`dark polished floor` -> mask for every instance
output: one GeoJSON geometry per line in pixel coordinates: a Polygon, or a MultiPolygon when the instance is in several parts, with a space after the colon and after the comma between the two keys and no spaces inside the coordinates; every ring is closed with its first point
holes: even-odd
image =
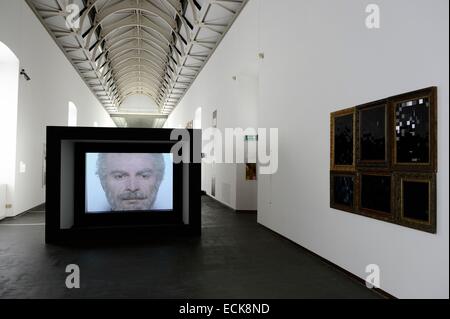
{"type": "Polygon", "coordinates": [[[78,248],[49,245],[44,245],[44,213],[36,210],[15,218],[0,222],[0,298],[227,298],[381,298],[377,294],[315,256],[257,224],[255,214],[237,214],[206,196],[202,201],[203,234],[201,238],[163,240],[156,243],[99,246],[78,248]],[[81,271],[81,288],[70,290],[65,287],[66,274],[65,269],[68,264],[77,264],[81,271]]]}

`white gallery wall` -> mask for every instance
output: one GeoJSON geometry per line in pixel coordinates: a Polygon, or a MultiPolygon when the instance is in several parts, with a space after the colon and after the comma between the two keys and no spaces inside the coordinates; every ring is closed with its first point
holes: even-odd
{"type": "Polygon", "coordinates": [[[16,215],[44,202],[45,188],[42,183],[43,159],[44,146],[46,138],[46,125],[68,126],[68,106],[71,101],[77,108],[77,126],[94,126],[95,122],[99,126],[115,126],[112,120],[69,62],[28,6],[24,0],[0,0],[0,40],[13,51],[19,60],[21,68],[25,69],[32,81],[27,81],[21,76],[19,80],[19,91],[18,100],[15,190],[12,209],[7,212],[8,216],[16,215]],[[20,172],[20,161],[25,171],[20,172]]]}
{"type": "MultiPolygon", "coordinates": [[[[186,121],[191,120],[197,107],[202,107],[202,123],[204,128],[211,125],[213,111],[217,108],[219,128],[257,125],[264,128],[279,128],[279,168],[276,174],[270,176],[258,175],[258,222],[364,279],[368,275],[365,271],[367,264],[377,264],[381,271],[381,289],[399,298],[449,298],[449,167],[449,111],[449,4],[447,0],[376,0],[380,9],[381,29],[368,29],[365,23],[367,5],[374,1],[348,0],[337,1],[327,0],[250,0],[207,65],[167,122],[168,127],[184,127],[186,121]],[[437,233],[431,234],[336,210],[329,208],[329,188],[330,112],[429,86],[438,86],[438,118],[437,233]],[[242,118],[242,107],[236,98],[236,82],[231,82],[230,77],[244,70],[259,80],[256,112],[257,120],[247,114],[242,118]],[[265,58],[258,62],[256,56],[263,51],[265,58]]],[[[217,178],[234,187],[234,177],[225,170],[217,178]]],[[[204,187],[208,190],[210,171],[209,167],[205,173],[204,187]]],[[[218,200],[223,200],[218,190],[218,200]]]]}
{"type": "Polygon", "coordinates": [[[377,264],[381,271],[381,289],[402,298],[429,297],[449,297],[449,207],[448,203],[449,103],[449,2],[445,0],[379,0],[381,29],[367,29],[365,23],[365,8],[371,1],[350,0],[338,1],[320,0],[308,1],[284,0],[280,1],[261,1],[260,21],[260,45],[266,56],[260,70],[260,85],[259,126],[279,127],[279,171],[270,178],[262,177],[259,183],[259,222],[362,278],[366,277],[365,269],[367,264],[377,264]],[[439,130],[437,190],[437,234],[431,234],[335,210],[329,208],[329,124],[330,112],[429,86],[438,86],[439,130]]]}
{"type": "MultiPolygon", "coordinates": [[[[200,74],[165,124],[165,128],[185,128],[188,121],[195,120],[197,108],[201,108],[201,127],[204,129],[212,127],[213,113],[217,109],[217,126],[223,133],[225,128],[234,128],[239,127],[243,129],[257,127],[257,118],[256,114],[258,78],[257,40],[255,36],[257,29],[257,12],[254,4],[249,3],[240,15],[200,74]]],[[[246,177],[243,175],[237,176],[237,170],[242,171],[236,164],[202,164],[202,189],[211,195],[211,177],[216,176],[216,199],[234,209],[256,210],[256,184],[252,182],[248,185],[240,188],[240,196],[237,196],[237,183],[241,184],[246,182],[238,180],[246,177]],[[243,202],[237,201],[237,197],[242,198],[243,202]],[[249,203],[249,198],[254,200],[249,203]]]]}

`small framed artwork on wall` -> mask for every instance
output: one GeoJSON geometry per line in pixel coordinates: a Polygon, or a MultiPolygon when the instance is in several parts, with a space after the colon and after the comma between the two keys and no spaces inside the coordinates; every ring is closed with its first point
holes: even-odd
{"type": "Polygon", "coordinates": [[[361,171],[358,175],[359,196],[358,201],[358,212],[363,215],[387,221],[395,221],[396,217],[395,215],[394,196],[394,180],[389,172],[367,171],[361,171]]]}
{"type": "Polygon", "coordinates": [[[398,173],[395,175],[397,188],[396,191],[396,202],[399,213],[399,223],[402,225],[413,228],[432,233],[436,233],[436,181],[435,174],[429,173],[398,173]]]}
{"type": "Polygon", "coordinates": [[[392,105],[391,109],[395,124],[395,129],[392,137],[393,143],[392,158],[393,168],[400,170],[404,170],[427,171],[436,172],[437,168],[437,149],[436,145],[437,133],[437,112],[436,108],[437,90],[435,86],[430,88],[421,90],[397,96],[392,98],[392,105]]]}
{"type": "Polygon", "coordinates": [[[330,177],[330,207],[340,210],[351,212],[355,212],[356,202],[356,198],[355,191],[357,190],[356,183],[356,173],[336,172],[331,172],[330,177]]]}
{"type": "Polygon", "coordinates": [[[246,181],[256,181],[257,179],[257,168],[256,163],[247,163],[245,164],[246,168],[246,181]]]}
{"type": "Polygon", "coordinates": [[[331,147],[330,162],[331,170],[336,171],[355,171],[355,108],[349,108],[337,112],[331,113],[330,123],[331,141],[330,139],[331,147]]]}
{"type": "Polygon", "coordinates": [[[384,100],[358,106],[356,112],[356,127],[358,128],[356,131],[356,151],[357,165],[360,166],[383,167],[388,168],[390,160],[390,149],[389,118],[388,105],[387,100],[384,100]]]}

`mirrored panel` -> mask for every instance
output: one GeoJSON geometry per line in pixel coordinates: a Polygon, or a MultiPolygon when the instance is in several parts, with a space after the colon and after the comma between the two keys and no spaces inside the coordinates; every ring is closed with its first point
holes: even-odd
{"type": "Polygon", "coordinates": [[[396,163],[429,163],[429,114],[430,102],[428,98],[422,98],[399,103],[396,106],[396,163]]]}
{"type": "Polygon", "coordinates": [[[330,180],[331,183],[330,206],[337,209],[342,210],[353,212],[355,207],[355,183],[356,179],[354,174],[335,173],[331,173],[330,180]]]}
{"type": "Polygon", "coordinates": [[[365,214],[372,215],[386,219],[394,219],[394,212],[392,202],[392,179],[391,174],[370,172],[368,173],[364,172],[360,174],[360,190],[359,211],[365,214]]]}
{"type": "Polygon", "coordinates": [[[398,169],[436,171],[436,107],[435,103],[436,95],[436,88],[431,88],[410,93],[393,98],[392,102],[394,122],[395,127],[393,137],[393,166],[398,169]]]}
{"type": "Polygon", "coordinates": [[[334,159],[336,165],[353,165],[353,115],[348,115],[335,118],[335,139],[334,137],[335,145],[335,153],[334,159]]]}
{"type": "Polygon", "coordinates": [[[355,127],[354,108],[350,108],[341,111],[335,112],[331,114],[331,170],[342,171],[354,171],[355,167],[355,137],[354,139],[355,127]]]}
{"type": "Polygon", "coordinates": [[[359,164],[385,164],[387,159],[387,108],[386,104],[382,104],[373,106],[361,108],[359,111],[359,164]]]}
{"type": "Polygon", "coordinates": [[[400,223],[406,226],[434,233],[436,230],[436,189],[435,174],[405,173],[400,173],[396,175],[397,193],[397,205],[400,212],[400,223]]]}
{"type": "Polygon", "coordinates": [[[406,218],[418,221],[429,222],[430,217],[429,202],[429,192],[430,186],[428,182],[418,181],[413,181],[403,180],[402,183],[403,197],[402,195],[403,209],[403,217],[406,218]]]}

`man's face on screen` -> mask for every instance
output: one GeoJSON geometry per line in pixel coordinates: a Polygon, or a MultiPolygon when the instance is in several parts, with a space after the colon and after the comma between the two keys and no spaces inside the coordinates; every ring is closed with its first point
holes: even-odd
{"type": "Polygon", "coordinates": [[[134,210],[147,210],[151,209],[155,201],[159,186],[159,182],[157,179],[154,160],[151,154],[137,154],[115,153],[111,153],[106,155],[105,163],[106,175],[102,183],[109,203],[113,211],[134,210]]]}

